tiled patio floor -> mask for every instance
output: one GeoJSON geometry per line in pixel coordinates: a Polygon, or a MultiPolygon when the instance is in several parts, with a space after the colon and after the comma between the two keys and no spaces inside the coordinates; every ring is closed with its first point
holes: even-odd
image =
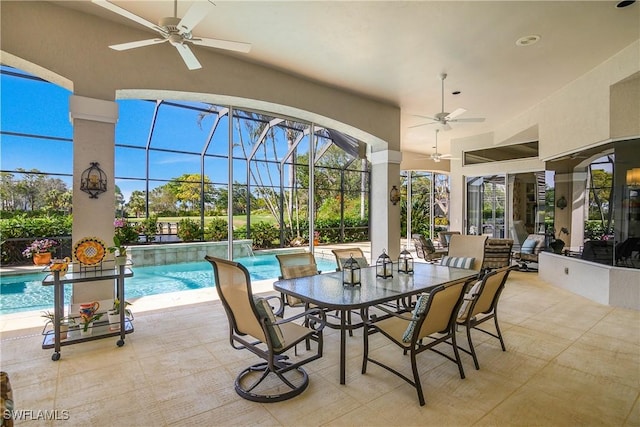
{"type": "MultiPolygon", "coordinates": [[[[111,425],[141,426],[236,425],[312,426],[501,425],[617,425],[640,426],[640,312],[603,306],[541,282],[534,273],[513,272],[503,294],[499,308],[507,352],[502,352],[497,342],[475,333],[481,370],[475,371],[470,356],[462,355],[467,377],[461,381],[455,365],[430,351],[419,356],[426,406],[419,407],[414,388],[374,364],[361,376],[362,330],[348,338],[347,385],[339,385],[339,334],[327,328],[324,357],[305,366],[311,378],[309,387],[301,396],[282,403],[263,404],[246,401],[237,396],[232,385],[238,372],[256,360],[249,352],[233,350],[229,345],[226,317],[213,288],[142,298],[134,302],[135,329],[121,349],[115,345],[115,337],[62,348],[61,361],[51,361],[52,350],[41,350],[41,319],[36,311],[24,319],[2,320],[1,367],[10,377],[18,410],[68,410],[69,420],[17,422],[25,426],[56,425],[64,426],[111,425]]],[[[372,353],[407,371],[408,359],[378,335],[372,338],[372,353]]],[[[256,291],[273,293],[270,282],[256,283],[256,291]]],[[[465,344],[464,333],[458,337],[465,344]]]]}

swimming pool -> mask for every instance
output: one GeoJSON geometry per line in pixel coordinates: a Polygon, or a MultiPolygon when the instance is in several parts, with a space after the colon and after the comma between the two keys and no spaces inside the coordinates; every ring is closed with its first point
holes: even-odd
{"type": "MultiPolygon", "coordinates": [[[[126,298],[130,298],[195,289],[199,289],[213,286],[213,271],[208,261],[155,266],[133,267],[134,277],[126,279],[126,298]]],[[[31,274],[0,276],[0,315],[33,310],[51,310],[53,306],[53,286],[42,286],[42,281],[47,273],[32,273],[31,274]]],[[[275,280],[280,274],[279,265],[274,255],[258,255],[260,256],[236,258],[235,261],[242,263],[249,270],[252,281],[271,279],[275,280]]],[[[336,267],[335,261],[317,257],[319,271],[334,271],[336,267]]],[[[65,305],[70,303],[72,285],[65,285],[65,305]]]]}

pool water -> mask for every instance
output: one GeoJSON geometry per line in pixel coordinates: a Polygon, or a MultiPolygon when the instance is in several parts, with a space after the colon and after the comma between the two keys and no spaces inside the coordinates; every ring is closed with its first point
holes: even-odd
{"type": "MultiPolygon", "coordinates": [[[[133,267],[134,277],[126,279],[126,297],[130,298],[195,289],[199,289],[213,286],[213,271],[211,265],[205,261],[200,262],[186,263],[157,266],[133,267]]],[[[30,273],[32,274],[0,276],[0,315],[33,310],[53,310],[53,286],[42,286],[42,281],[47,273],[30,273]]],[[[279,264],[274,255],[259,255],[261,256],[237,258],[233,260],[242,264],[249,270],[252,281],[271,279],[275,280],[280,274],[279,264]]],[[[335,260],[328,260],[318,257],[317,261],[319,270],[325,272],[334,271],[336,267],[335,260]]],[[[65,285],[65,305],[70,304],[72,285],[65,285]]]]}

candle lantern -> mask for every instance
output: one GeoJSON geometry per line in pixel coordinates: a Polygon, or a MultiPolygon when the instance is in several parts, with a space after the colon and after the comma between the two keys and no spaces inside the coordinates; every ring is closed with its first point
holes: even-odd
{"type": "Polygon", "coordinates": [[[414,270],[414,262],[412,257],[409,251],[408,251],[405,246],[403,250],[400,254],[398,260],[398,272],[409,274],[412,274],[414,270]]]}
{"type": "Polygon", "coordinates": [[[386,278],[393,277],[392,270],[393,272],[393,263],[390,257],[386,254],[386,250],[383,249],[382,254],[378,258],[376,262],[376,276],[379,277],[386,278]]]}
{"type": "Polygon", "coordinates": [[[361,284],[361,275],[360,266],[351,254],[350,258],[345,261],[342,267],[342,275],[343,285],[352,286],[361,284]]]}
{"type": "Polygon", "coordinates": [[[81,173],[80,186],[81,191],[88,193],[91,198],[98,198],[98,195],[107,191],[107,176],[100,168],[98,162],[90,162],[91,166],[81,173]]]}

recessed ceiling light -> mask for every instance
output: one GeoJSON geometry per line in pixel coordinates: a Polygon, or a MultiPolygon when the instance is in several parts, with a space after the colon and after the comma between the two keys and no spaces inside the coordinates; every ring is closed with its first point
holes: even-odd
{"type": "Polygon", "coordinates": [[[616,4],[616,8],[624,8],[629,6],[635,3],[635,0],[623,0],[625,1],[621,1],[616,4]]]}
{"type": "Polygon", "coordinates": [[[527,46],[532,45],[536,43],[542,38],[538,35],[529,35],[520,38],[516,41],[516,45],[521,46],[527,46]]]}

